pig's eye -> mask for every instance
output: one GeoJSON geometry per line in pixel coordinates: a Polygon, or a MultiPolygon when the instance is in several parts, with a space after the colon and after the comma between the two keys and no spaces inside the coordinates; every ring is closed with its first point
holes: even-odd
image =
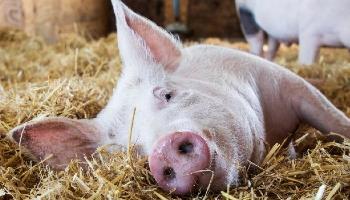
{"type": "Polygon", "coordinates": [[[166,101],[169,102],[172,97],[172,96],[171,92],[167,92],[169,93],[166,93],[164,97],[165,97],[166,101]]]}
{"type": "Polygon", "coordinates": [[[173,98],[174,94],[174,92],[172,91],[167,90],[169,89],[165,89],[160,87],[156,87],[153,91],[153,95],[158,99],[162,101],[168,102],[173,98]]]}

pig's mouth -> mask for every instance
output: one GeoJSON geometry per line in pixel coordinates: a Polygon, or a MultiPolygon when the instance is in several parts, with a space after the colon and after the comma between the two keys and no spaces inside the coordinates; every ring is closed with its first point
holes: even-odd
{"type": "Polygon", "coordinates": [[[203,176],[205,180],[201,181],[200,185],[202,186],[201,191],[210,189],[211,190],[218,191],[224,188],[225,186],[226,181],[225,176],[226,178],[226,173],[221,169],[220,168],[217,164],[218,153],[215,151],[212,152],[211,161],[207,171],[209,172],[207,174],[203,174],[203,176]]]}
{"type": "Polygon", "coordinates": [[[213,171],[214,174],[216,166],[216,162],[217,152],[215,151],[212,153],[211,160],[209,167],[209,170],[213,171]]]}
{"type": "Polygon", "coordinates": [[[210,176],[210,179],[212,180],[204,180],[201,185],[206,188],[202,188],[204,189],[209,189],[215,191],[219,191],[223,189],[227,186],[226,183],[227,183],[226,179],[227,175],[225,171],[226,170],[221,169],[217,162],[218,157],[218,153],[215,151],[213,151],[211,159],[211,162],[208,168],[208,170],[211,172],[206,176],[210,176]]]}

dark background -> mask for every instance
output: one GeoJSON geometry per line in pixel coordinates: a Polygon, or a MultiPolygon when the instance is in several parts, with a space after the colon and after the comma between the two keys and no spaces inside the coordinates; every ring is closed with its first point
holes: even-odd
{"type": "MultiPolygon", "coordinates": [[[[190,31],[186,36],[191,38],[214,37],[232,38],[243,37],[240,29],[239,20],[236,12],[234,0],[179,0],[184,5],[181,5],[181,20],[186,24],[190,31]]],[[[159,25],[163,27],[174,21],[172,10],[172,0],[123,0],[123,2],[136,12],[150,19],[159,25]]],[[[112,19],[111,24],[111,30],[115,30],[115,24],[114,26],[112,7],[111,10],[112,19]]]]}
{"type": "MultiPolygon", "coordinates": [[[[97,38],[105,36],[115,31],[115,18],[110,0],[0,0],[0,30],[8,28],[16,28],[22,30],[28,34],[34,36],[40,36],[49,42],[54,42],[58,40],[62,34],[77,33],[77,32],[90,38],[97,38]]],[[[236,13],[234,0],[180,0],[181,5],[180,14],[180,21],[187,26],[189,31],[184,35],[179,35],[194,39],[208,37],[235,38],[242,38],[238,17],[236,13]]],[[[150,19],[160,26],[164,27],[175,22],[173,10],[172,0],[123,0],[132,10],[150,19]]]]}

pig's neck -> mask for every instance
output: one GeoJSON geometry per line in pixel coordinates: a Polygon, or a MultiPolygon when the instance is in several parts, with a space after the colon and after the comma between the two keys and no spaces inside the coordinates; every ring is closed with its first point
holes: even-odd
{"type": "Polygon", "coordinates": [[[257,82],[259,94],[264,115],[266,138],[266,142],[272,147],[276,143],[282,143],[286,137],[295,132],[300,122],[292,106],[288,100],[281,94],[286,94],[281,90],[288,91],[288,86],[282,83],[285,81],[283,79],[279,79],[276,77],[283,77],[276,74],[281,73],[288,75],[286,70],[278,68],[272,70],[268,70],[258,69],[260,70],[257,82]]]}

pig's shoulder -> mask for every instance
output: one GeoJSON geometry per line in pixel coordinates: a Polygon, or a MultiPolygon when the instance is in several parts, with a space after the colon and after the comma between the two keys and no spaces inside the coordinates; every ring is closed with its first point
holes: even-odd
{"type": "Polygon", "coordinates": [[[178,72],[186,75],[190,74],[191,77],[198,77],[199,80],[202,76],[209,80],[216,81],[219,79],[223,81],[228,80],[233,80],[235,83],[240,84],[246,82],[253,82],[258,85],[273,83],[278,83],[282,80],[287,79],[293,79],[297,81],[302,79],[284,67],[237,49],[223,47],[212,45],[193,45],[195,46],[188,47],[183,50],[184,60],[181,68],[178,72]]]}

